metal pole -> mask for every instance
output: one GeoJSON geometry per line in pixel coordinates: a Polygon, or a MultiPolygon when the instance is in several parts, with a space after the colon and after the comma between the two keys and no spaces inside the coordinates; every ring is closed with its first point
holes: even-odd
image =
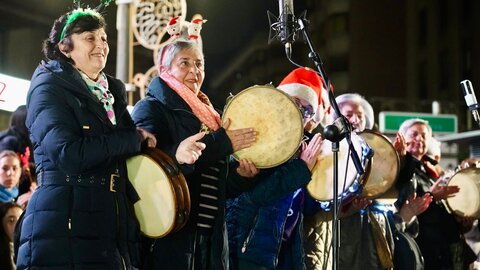
{"type": "MultiPolygon", "coordinates": [[[[116,0],[117,8],[117,54],[116,77],[124,82],[127,91],[130,92],[135,90],[134,86],[130,82],[131,78],[130,69],[130,47],[130,4],[133,3],[133,0],[116,0]]],[[[131,99],[131,94],[129,94],[129,105],[133,102],[131,99]]]]}

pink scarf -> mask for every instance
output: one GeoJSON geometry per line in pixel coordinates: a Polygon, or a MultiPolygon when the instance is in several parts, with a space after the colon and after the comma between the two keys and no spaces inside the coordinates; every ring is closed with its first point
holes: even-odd
{"type": "Polygon", "coordinates": [[[203,92],[199,91],[198,96],[190,89],[167,72],[163,72],[159,75],[166,83],[166,84],[176,92],[190,107],[195,116],[211,130],[215,131],[220,128],[220,116],[214,109],[211,103],[208,98],[203,92]]]}

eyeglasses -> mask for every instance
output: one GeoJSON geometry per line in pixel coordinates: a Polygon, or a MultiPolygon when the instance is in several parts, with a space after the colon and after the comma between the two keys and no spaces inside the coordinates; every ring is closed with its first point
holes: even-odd
{"type": "Polygon", "coordinates": [[[304,118],[310,118],[314,116],[314,113],[312,108],[310,107],[299,106],[299,108],[304,118]]]}
{"type": "Polygon", "coordinates": [[[191,60],[184,58],[181,59],[180,58],[176,64],[177,65],[182,69],[190,69],[193,67],[201,71],[204,71],[204,66],[203,61],[199,60],[191,60]]]}
{"type": "Polygon", "coordinates": [[[295,97],[293,97],[293,99],[295,103],[301,112],[305,120],[306,119],[313,117],[315,113],[313,110],[312,106],[308,105],[304,105],[299,98],[295,97]]]}

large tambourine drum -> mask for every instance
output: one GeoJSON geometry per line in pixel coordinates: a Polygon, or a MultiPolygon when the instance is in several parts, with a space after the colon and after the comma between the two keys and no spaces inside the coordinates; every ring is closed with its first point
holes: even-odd
{"type": "Polygon", "coordinates": [[[450,186],[458,186],[460,189],[458,193],[456,193],[454,197],[447,198],[446,201],[448,208],[455,214],[462,217],[473,217],[480,218],[480,168],[470,167],[471,168],[466,168],[459,171],[454,174],[447,184],[450,186]]]}
{"type": "Polygon", "coordinates": [[[143,234],[151,238],[160,238],[172,232],[177,231],[185,225],[188,219],[190,211],[190,196],[187,184],[183,175],[170,157],[159,149],[153,148],[148,148],[140,154],[127,159],[127,164],[128,176],[140,198],[134,205],[135,214],[140,225],[140,229],[143,234]]]}
{"type": "MultiPolygon", "coordinates": [[[[342,140],[339,145],[338,158],[338,189],[337,194],[339,202],[343,204],[350,202],[354,195],[359,195],[362,189],[363,180],[369,174],[369,156],[371,152],[369,147],[360,136],[355,133],[351,133],[351,140],[364,169],[364,174],[358,174],[355,166],[350,155],[348,143],[346,139],[342,140]]],[[[317,161],[312,171],[312,179],[307,186],[307,190],[312,197],[320,202],[321,208],[327,211],[331,211],[333,206],[334,193],[333,188],[333,174],[334,170],[333,161],[333,154],[330,141],[324,141],[322,145],[321,152],[317,158],[317,161]]]]}
{"type": "Polygon", "coordinates": [[[247,159],[253,162],[257,168],[270,168],[281,164],[285,162],[293,156],[297,150],[303,137],[303,117],[298,107],[290,96],[271,86],[253,86],[242,91],[229,100],[225,107],[222,119],[222,123],[227,119],[231,119],[230,130],[245,128],[253,128],[256,132],[256,140],[252,146],[238,151],[233,154],[234,158],[238,160],[243,159],[247,159]]]}
{"type": "Polygon", "coordinates": [[[365,130],[359,134],[366,143],[372,148],[374,153],[370,160],[370,172],[365,180],[361,196],[370,199],[378,198],[387,192],[394,184],[398,176],[400,169],[400,159],[395,149],[389,139],[383,135],[373,131],[365,130]]]}

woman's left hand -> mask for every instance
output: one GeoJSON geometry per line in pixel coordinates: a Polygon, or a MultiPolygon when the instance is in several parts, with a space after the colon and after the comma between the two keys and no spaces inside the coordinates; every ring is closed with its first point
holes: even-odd
{"type": "Polygon", "coordinates": [[[256,138],[256,133],[253,128],[247,128],[232,130],[228,130],[229,127],[231,123],[231,119],[227,119],[224,124],[223,126],[231,142],[233,150],[233,152],[236,152],[242,149],[249,147],[255,142],[256,138]]]}
{"type": "Polygon", "coordinates": [[[22,207],[24,210],[26,206],[32,195],[36,189],[37,188],[37,184],[34,182],[32,182],[30,186],[30,187],[29,191],[23,194],[18,197],[16,203],[22,207]]]}
{"type": "Polygon", "coordinates": [[[439,179],[431,186],[429,191],[430,191],[433,196],[434,200],[441,200],[453,197],[460,191],[459,187],[455,185],[445,185],[445,182],[441,179],[439,179]]]}
{"type": "Polygon", "coordinates": [[[300,160],[301,159],[305,162],[308,167],[310,171],[312,171],[317,161],[318,155],[319,155],[321,151],[321,147],[323,142],[323,138],[321,137],[320,133],[316,133],[307,145],[304,141],[301,146],[300,160]]]}
{"type": "Polygon", "coordinates": [[[431,193],[427,193],[422,196],[423,197],[418,197],[414,194],[406,201],[404,205],[402,205],[399,211],[399,215],[402,217],[404,221],[408,223],[416,216],[424,212],[429,206],[433,199],[432,195],[429,194],[431,193]]]}
{"type": "Polygon", "coordinates": [[[146,129],[138,128],[137,126],[137,131],[140,135],[142,140],[142,144],[145,141],[148,147],[156,147],[157,142],[155,136],[151,133],[145,130],[146,129]]]}

